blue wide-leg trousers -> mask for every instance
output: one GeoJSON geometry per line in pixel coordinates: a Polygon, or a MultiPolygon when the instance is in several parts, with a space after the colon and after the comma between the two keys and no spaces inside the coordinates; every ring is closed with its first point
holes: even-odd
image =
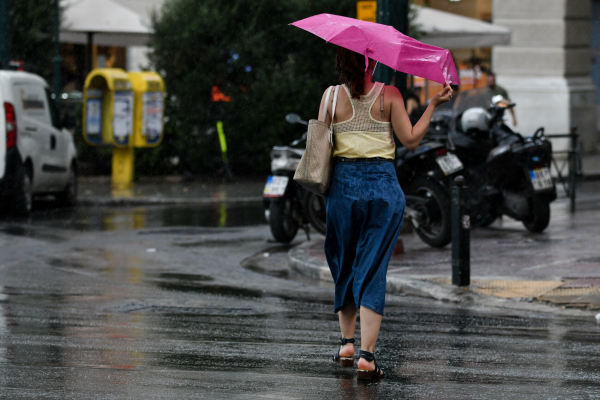
{"type": "Polygon", "coordinates": [[[398,238],[403,221],[405,205],[405,198],[398,182],[393,163],[389,162],[343,162],[334,166],[326,207],[327,214],[325,248],[326,257],[335,285],[334,313],[353,301],[357,308],[363,306],[383,315],[385,302],[386,278],[388,263],[398,238]]]}

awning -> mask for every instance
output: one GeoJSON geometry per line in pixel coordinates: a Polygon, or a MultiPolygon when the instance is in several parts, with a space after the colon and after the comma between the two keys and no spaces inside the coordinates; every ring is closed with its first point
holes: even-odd
{"type": "Polygon", "coordinates": [[[496,45],[505,45],[510,43],[511,33],[509,29],[504,27],[485,22],[479,20],[441,11],[426,7],[414,6],[417,12],[417,16],[415,22],[418,26],[419,30],[423,33],[419,40],[425,43],[447,49],[461,49],[483,47],[490,47],[496,45]]]}
{"type": "Polygon", "coordinates": [[[64,7],[59,39],[62,42],[84,44],[88,43],[88,34],[93,34],[93,41],[94,45],[113,46],[144,46],[148,44],[152,33],[149,19],[113,0],[62,0],[60,5],[64,7]]]}
{"type": "MultiPolygon", "coordinates": [[[[114,46],[146,46],[152,35],[149,16],[149,11],[160,7],[165,0],[62,0],[61,4],[64,8],[60,33],[60,42],[87,44],[88,33],[93,33],[93,43],[97,45],[114,46]]],[[[425,43],[448,49],[486,47],[510,43],[510,29],[474,19],[425,7],[414,6],[417,11],[416,23],[424,35],[419,39],[425,43]]]]}

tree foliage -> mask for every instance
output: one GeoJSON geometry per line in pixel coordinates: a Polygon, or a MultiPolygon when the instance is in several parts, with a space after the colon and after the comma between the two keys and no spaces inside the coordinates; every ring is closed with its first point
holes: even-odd
{"type": "Polygon", "coordinates": [[[24,60],[28,69],[41,75],[48,80],[52,75],[52,62],[54,47],[53,35],[54,29],[54,0],[14,0],[9,2],[9,7],[11,50],[11,60],[24,60]]]}
{"type": "Polygon", "coordinates": [[[310,34],[287,24],[294,21],[324,12],[354,17],[356,4],[353,0],[323,0],[316,2],[301,0],[230,0],[226,2],[215,0],[172,0],[164,4],[160,17],[154,17],[155,34],[151,45],[153,50],[151,57],[154,66],[165,78],[168,93],[166,135],[164,143],[152,153],[144,155],[157,166],[168,167],[169,160],[176,156],[183,170],[196,174],[213,172],[221,165],[221,156],[218,139],[214,128],[217,121],[222,119],[228,143],[228,156],[236,173],[245,174],[267,171],[270,165],[269,152],[273,145],[284,145],[301,136],[304,130],[300,125],[289,125],[284,118],[287,113],[296,112],[307,119],[316,117],[321,96],[326,87],[337,82],[334,63],[336,47],[310,34]],[[211,102],[211,89],[216,85],[227,96],[231,97],[231,102],[211,102]]]}

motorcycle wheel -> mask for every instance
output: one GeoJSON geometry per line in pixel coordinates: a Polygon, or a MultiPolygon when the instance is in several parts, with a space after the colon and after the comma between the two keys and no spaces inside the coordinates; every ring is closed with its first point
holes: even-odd
{"type": "Polygon", "coordinates": [[[478,227],[484,228],[490,226],[498,217],[495,215],[491,214],[487,214],[485,215],[475,219],[473,215],[471,215],[473,227],[475,227],[480,228],[478,227]]]}
{"type": "Polygon", "coordinates": [[[318,232],[325,235],[326,229],[326,209],[325,198],[317,195],[311,192],[307,192],[303,200],[303,209],[306,217],[311,226],[318,232]]]}
{"type": "Polygon", "coordinates": [[[271,232],[276,241],[284,243],[289,243],[294,239],[300,226],[294,217],[294,212],[292,200],[288,198],[272,199],[269,207],[270,215],[269,221],[271,232]]]}
{"type": "Polygon", "coordinates": [[[412,195],[428,198],[430,201],[425,205],[417,205],[413,207],[421,216],[417,219],[411,218],[411,224],[418,236],[426,243],[432,247],[440,248],[446,246],[451,240],[450,207],[450,198],[449,194],[442,185],[430,178],[418,178],[410,187],[408,193],[412,195]]]}
{"type": "Polygon", "coordinates": [[[535,196],[531,201],[531,211],[529,215],[522,222],[525,227],[529,232],[536,233],[540,233],[546,229],[549,224],[550,220],[550,207],[549,202],[543,200],[535,196]]]}

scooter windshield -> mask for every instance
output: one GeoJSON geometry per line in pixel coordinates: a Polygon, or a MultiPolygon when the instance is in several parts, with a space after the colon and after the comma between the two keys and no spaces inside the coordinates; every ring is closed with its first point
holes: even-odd
{"type": "Polygon", "coordinates": [[[482,88],[477,88],[466,91],[459,94],[458,95],[453,105],[453,111],[456,115],[460,114],[466,110],[472,108],[478,107],[483,108],[487,110],[492,106],[492,102],[493,92],[489,88],[486,87],[482,88]]]}

